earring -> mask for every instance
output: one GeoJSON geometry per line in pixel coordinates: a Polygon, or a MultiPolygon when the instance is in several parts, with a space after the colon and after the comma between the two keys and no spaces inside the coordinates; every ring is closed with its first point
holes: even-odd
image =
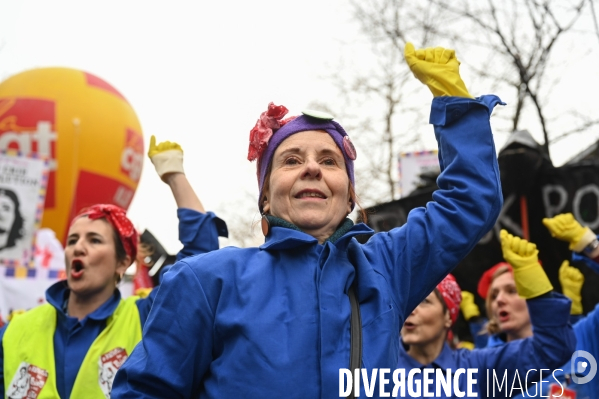
{"type": "Polygon", "coordinates": [[[261,226],[263,234],[266,238],[270,232],[270,224],[265,214],[263,214],[262,217],[261,222],[261,226]]]}

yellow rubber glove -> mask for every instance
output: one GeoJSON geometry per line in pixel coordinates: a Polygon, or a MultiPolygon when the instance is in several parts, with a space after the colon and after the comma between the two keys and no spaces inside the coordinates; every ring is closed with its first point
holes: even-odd
{"type": "Polygon", "coordinates": [[[474,343],[467,341],[460,341],[458,345],[458,348],[461,349],[466,349],[471,350],[475,349],[475,347],[474,343]]]}
{"type": "Polygon", "coordinates": [[[462,291],[462,300],[460,304],[460,309],[466,321],[469,321],[471,318],[480,316],[480,311],[478,307],[475,303],[473,294],[467,291],[462,291]]]}
{"type": "Polygon", "coordinates": [[[152,292],[152,288],[140,288],[135,291],[134,295],[138,296],[141,298],[146,298],[152,292]]]}
{"type": "Polygon", "coordinates": [[[435,97],[444,96],[453,96],[470,98],[474,98],[468,91],[459,73],[459,67],[460,63],[456,58],[454,50],[440,47],[415,50],[413,44],[409,42],[405,44],[404,54],[406,61],[414,76],[429,88],[435,97]]]}
{"type": "Polygon", "coordinates": [[[538,260],[538,252],[536,245],[518,237],[511,235],[507,231],[502,229],[500,233],[501,245],[504,259],[512,265],[515,283],[519,295],[524,298],[529,299],[537,297],[551,291],[553,287],[538,260]]]}
{"type": "Polygon", "coordinates": [[[559,279],[562,289],[563,294],[572,301],[571,314],[574,315],[579,315],[583,313],[581,291],[584,281],[584,277],[580,270],[574,267],[570,266],[568,260],[565,260],[560,267],[559,272],[559,279]]]}
{"type": "Polygon", "coordinates": [[[166,180],[166,175],[172,173],[184,173],[183,164],[183,150],[179,144],[175,142],[165,141],[156,145],[156,139],[154,135],[151,135],[150,144],[148,152],[148,155],[156,170],[161,179],[164,181],[166,180]]]}
{"type": "Polygon", "coordinates": [[[571,213],[567,213],[563,214],[557,215],[552,218],[544,218],[543,223],[548,229],[553,237],[570,243],[570,250],[577,252],[581,252],[592,242],[596,239],[595,234],[587,227],[583,227],[574,217],[571,213]]]}
{"type": "Polygon", "coordinates": [[[27,311],[23,309],[17,309],[10,312],[7,318],[8,323],[9,322],[20,315],[25,313],[27,311]]]}

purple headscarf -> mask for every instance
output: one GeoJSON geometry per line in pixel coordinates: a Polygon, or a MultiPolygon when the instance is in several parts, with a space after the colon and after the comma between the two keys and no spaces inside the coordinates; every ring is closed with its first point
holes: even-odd
{"type": "MultiPolygon", "coordinates": [[[[304,115],[282,120],[283,116],[289,111],[283,106],[276,106],[270,102],[268,111],[262,113],[260,118],[250,134],[250,145],[248,159],[252,161],[258,158],[257,169],[258,182],[260,191],[258,201],[260,212],[262,212],[261,200],[265,177],[277,147],[287,138],[295,133],[318,130],[325,131],[330,135],[340,150],[344,157],[347,172],[350,182],[354,185],[354,161],[356,157],[356,151],[347,134],[341,125],[325,114],[305,110],[304,115]]],[[[355,205],[352,200],[352,210],[355,205]]]]}

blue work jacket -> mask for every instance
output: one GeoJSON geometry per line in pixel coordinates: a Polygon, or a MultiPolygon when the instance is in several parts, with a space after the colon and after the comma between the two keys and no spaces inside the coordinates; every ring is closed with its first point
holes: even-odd
{"type": "MultiPolygon", "coordinates": [[[[570,318],[576,338],[576,351],[584,351],[592,357],[593,361],[585,357],[579,356],[574,356],[565,363],[559,366],[549,379],[549,383],[543,385],[541,391],[535,396],[532,390],[530,396],[525,393],[513,396],[513,399],[533,397],[548,397],[551,385],[556,385],[559,390],[557,394],[565,398],[570,394],[561,391],[565,388],[576,393],[576,399],[594,399],[599,398],[599,367],[597,363],[599,359],[599,337],[597,333],[599,329],[599,304],[593,310],[583,317],[570,315],[570,318]],[[577,383],[594,371],[595,375],[591,380],[582,384],[577,383]],[[580,362],[589,364],[584,368],[579,368],[580,362]]],[[[595,272],[599,272],[599,265],[592,259],[580,254],[572,252],[573,261],[582,261],[595,272]]],[[[492,347],[506,344],[501,336],[497,334],[489,337],[487,346],[492,347]]]]}
{"type": "MultiPolygon", "coordinates": [[[[549,378],[550,383],[544,384],[540,392],[544,397],[548,397],[551,384],[557,385],[557,394],[561,394],[563,388],[576,392],[576,399],[594,399],[599,398],[599,372],[597,362],[599,359],[599,304],[595,309],[579,320],[573,326],[573,330],[576,337],[576,351],[586,351],[584,355],[573,356],[559,366],[553,376],[555,378],[549,378]],[[591,373],[595,373],[594,377],[590,378],[590,381],[581,384],[576,383],[581,381],[591,373]],[[579,363],[586,363],[587,366],[580,368],[579,363]],[[591,359],[587,358],[590,354],[591,359]]],[[[514,397],[514,399],[534,397],[532,390],[529,396],[525,393],[514,397]]],[[[565,398],[569,396],[565,394],[561,396],[565,398]]],[[[533,334],[537,334],[536,328],[533,334]]],[[[540,394],[535,397],[541,397],[540,394]]]]}

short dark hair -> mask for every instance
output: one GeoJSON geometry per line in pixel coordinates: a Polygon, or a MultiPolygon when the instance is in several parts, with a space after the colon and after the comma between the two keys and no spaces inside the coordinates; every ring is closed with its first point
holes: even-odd
{"type": "MultiPolygon", "coordinates": [[[[112,224],[109,223],[111,227],[113,234],[113,238],[115,249],[116,256],[116,260],[120,262],[126,259],[127,255],[123,244],[118,233],[112,224]]],[[[121,278],[119,275],[117,278],[117,283],[120,283],[121,278]]]]}
{"type": "Polygon", "coordinates": [[[442,305],[443,311],[445,313],[450,313],[449,310],[449,309],[440,291],[436,288],[435,288],[433,292],[434,292],[437,298],[438,298],[442,305]]]}
{"type": "Polygon", "coordinates": [[[6,247],[11,247],[15,246],[17,240],[24,236],[24,219],[21,213],[20,208],[20,202],[18,197],[14,191],[9,189],[4,188],[0,188],[0,196],[4,196],[9,198],[13,202],[15,209],[15,219],[10,229],[7,241],[6,247]]]}

